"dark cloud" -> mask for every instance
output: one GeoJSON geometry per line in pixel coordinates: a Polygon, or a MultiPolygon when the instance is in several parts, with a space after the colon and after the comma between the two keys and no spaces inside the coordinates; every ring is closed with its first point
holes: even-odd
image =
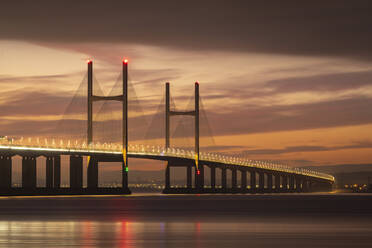
{"type": "Polygon", "coordinates": [[[323,75],[318,75],[303,77],[295,77],[269,81],[264,86],[275,89],[275,93],[301,92],[308,91],[317,91],[321,92],[330,91],[337,91],[353,89],[359,88],[363,86],[372,86],[372,71],[363,71],[359,72],[338,73],[323,75]]]}
{"type": "Polygon", "coordinates": [[[356,98],[303,104],[262,107],[251,105],[241,107],[238,112],[235,108],[226,107],[217,109],[210,109],[207,111],[209,122],[213,124],[213,133],[218,135],[235,134],[243,134],[263,132],[282,131],[299,130],[319,128],[324,128],[351,125],[369,124],[372,123],[372,115],[370,109],[372,103],[372,99],[360,97],[356,98]]]}
{"type": "Polygon", "coordinates": [[[267,53],[346,56],[354,58],[372,59],[372,51],[370,47],[372,40],[371,26],[372,22],[372,6],[369,0],[352,1],[346,0],[300,1],[231,1],[119,1],[84,1],[80,0],[64,1],[36,0],[32,1],[5,1],[1,3],[0,18],[0,39],[14,39],[45,42],[112,42],[146,44],[181,49],[208,49],[219,50],[261,52],[267,53]]]}
{"type": "Polygon", "coordinates": [[[307,76],[284,78],[261,83],[252,83],[250,84],[246,81],[249,76],[235,80],[236,77],[224,79],[229,82],[229,84],[221,83],[202,85],[202,93],[207,92],[201,96],[204,100],[227,99],[239,99],[248,100],[251,98],[276,96],[278,94],[304,92],[318,92],[322,93],[327,92],[338,92],[347,90],[356,89],[366,86],[372,86],[372,71],[359,71],[357,72],[350,72],[326,74],[307,76]]]}

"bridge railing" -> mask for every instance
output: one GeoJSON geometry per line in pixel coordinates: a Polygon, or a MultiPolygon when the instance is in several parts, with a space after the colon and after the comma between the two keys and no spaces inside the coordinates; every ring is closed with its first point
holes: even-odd
{"type": "MultiPolygon", "coordinates": [[[[34,138],[24,138],[22,137],[18,139],[4,137],[0,139],[0,148],[7,148],[47,150],[61,150],[65,151],[78,152],[82,151],[96,153],[108,153],[119,154],[123,152],[121,143],[93,143],[89,145],[83,141],[75,140],[62,140],[33,137],[34,138]]],[[[334,177],[331,175],[301,168],[295,168],[282,164],[274,163],[270,161],[254,160],[245,159],[237,156],[228,156],[216,153],[210,153],[200,152],[198,159],[203,161],[250,167],[296,174],[319,178],[334,181],[334,177]]],[[[193,160],[197,159],[194,151],[177,148],[166,148],[159,146],[140,145],[138,144],[128,146],[128,153],[161,156],[166,156],[189,159],[193,160]]]]}

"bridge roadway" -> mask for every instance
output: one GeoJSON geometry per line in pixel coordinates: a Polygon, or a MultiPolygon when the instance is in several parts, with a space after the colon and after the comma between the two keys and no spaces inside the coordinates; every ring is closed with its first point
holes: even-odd
{"type": "MultiPolygon", "coordinates": [[[[334,177],[330,175],[302,169],[288,167],[281,165],[260,161],[244,160],[234,157],[229,157],[216,154],[201,153],[197,163],[193,152],[177,149],[164,149],[159,147],[137,146],[129,146],[128,158],[137,158],[167,161],[165,173],[165,186],[164,193],[269,193],[330,191],[334,182],[334,177]],[[172,167],[186,167],[186,173],[187,183],[186,187],[180,188],[172,187],[170,177],[170,171],[172,167]],[[206,166],[210,168],[210,185],[204,185],[205,171],[206,166]],[[217,187],[216,180],[216,170],[221,170],[221,185],[217,187]],[[227,170],[231,170],[231,183],[229,188],[227,181],[227,170]],[[240,170],[241,177],[239,186],[237,174],[240,170]]],[[[123,187],[117,188],[98,188],[98,162],[123,162],[123,152],[118,151],[117,147],[105,148],[101,146],[96,148],[76,147],[72,148],[60,147],[42,147],[2,144],[0,148],[0,194],[102,194],[129,194],[127,169],[124,164],[122,168],[123,187]],[[11,158],[17,155],[22,157],[22,188],[15,188],[11,186],[12,165],[11,158]],[[70,155],[70,188],[65,188],[60,187],[60,155],[70,155]],[[46,188],[36,188],[36,158],[41,156],[46,157],[46,188]],[[87,187],[83,187],[83,172],[82,165],[84,156],[88,158],[87,187]]]]}

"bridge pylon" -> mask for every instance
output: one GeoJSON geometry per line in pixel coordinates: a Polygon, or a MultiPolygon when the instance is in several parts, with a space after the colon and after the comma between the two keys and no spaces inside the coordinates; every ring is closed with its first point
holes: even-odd
{"type": "MultiPolygon", "coordinates": [[[[87,141],[88,145],[91,145],[93,141],[93,103],[97,101],[118,101],[122,102],[122,151],[123,155],[122,164],[122,187],[124,191],[128,192],[128,155],[127,157],[128,149],[128,60],[124,59],[122,62],[122,94],[113,96],[98,96],[93,94],[93,64],[92,60],[88,60],[88,100],[87,137],[87,141]]],[[[93,189],[98,188],[98,167],[99,157],[93,157],[89,159],[88,166],[87,179],[88,183],[87,187],[93,189]]]]}
{"type": "MultiPolygon", "coordinates": [[[[170,122],[172,116],[178,116],[182,115],[194,117],[195,142],[194,151],[195,157],[194,164],[187,164],[187,186],[188,190],[192,190],[192,167],[195,167],[194,174],[195,182],[194,184],[196,189],[202,189],[204,186],[204,170],[203,165],[199,163],[199,136],[200,138],[199,129],[199,83],[195,82],[194,90],[195,92],[194,100],[195,98],[194,110],[182,111],[176,111],[170,109],[170,83],[166,81],[165,88],[165,96],[166,94],[165,103],[165,146],[167,150],[171,147],[170,140],[170,128],[171,120],[170,122]]],[[[166,185],[164,192],[168,191],[170,187],[170,166],[180,166],[175,164],[168,160],[166,171],[166,185]]]]}

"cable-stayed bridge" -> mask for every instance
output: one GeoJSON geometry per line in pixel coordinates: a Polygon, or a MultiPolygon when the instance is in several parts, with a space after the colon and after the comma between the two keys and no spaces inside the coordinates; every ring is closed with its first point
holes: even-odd
{"type": "MultiPolygon", "coordinates": [[[[63,118],[58,128],[60,132],[64,127],[67,131],[59,138],[36,137],[26,138],[8,138],[4,137],[0,139],[0,194],[102,194],[109,193],[127,194],[131,192],[128,186],[128,158],[139,158],[166,161],[164,193],[216,193],[299,192],[330,191],[334,182],[334,176],[304,169],[290,167],[282,164],[265,161],[248,160],[238,156],[230,156],[200,150],[200,123],[204,116],[199,95],[199,82],[195,83],[193,108],[180,111],[175,109],[170,93],[170,84],[166,82],[165,91],[165,103],[155,115],[150,126],[150,130],[163,130],[163,133],[154,136],[151,131],[138,141],[163,140],[163,145],[155,142],[148,144],[129,144],[129,117],[131,102],[130,85],[128,85],[128,62],[124,59],[122,73],[120,77],[120,88],[114,86],[109,96],[105,96],[98,90],[99,86],[94,84],[93,69],[93,61],[88,61],[87,83],[84,79],[81,86],[68,107],[76,117],[75,105],[81,107],[85,102],[83,114],[87,118],[78,118],[73,121],[69,118],[63,118]],[[99,188],[98,183],[99,162],[121,162],[121,172],[122,186],[117,188],[99,188]],[[97,102],[101,104],[100,112],[111,105],[104,105],[115,101],[117,111],[117,102],[121,105],[121,113],[120,118],[109,118],[99,121],[99,117],[95,118],[93,106],[97,102]],[[172,147],[171,136],[175,137],[179,130],[184,130],[193,126],[193,148],[187,147],[176,142],[172,147]],[[22,156],[22,187],[17,188],[12,187],[12,160],[14,156],[22,156]],[[176,188],[171,185],[170,171],[172,167],[186,167],[186,187],[176,188]],[[36,188],[36,166],[38,157],[46,157],[46,188],[36,188]],[[70,177],[70,188],[61,188],[61,155],[69,155],[70,177]],[[188,117],[186,125],[179,121],[178,125],[171,129],[171,119],[182,116],[188,117]],[[83,157],[87,162],[87,187],[83,187],[83,157]],[[67,120],[74,122],[81,126],[78,131],[74,130],[70,124],[63,127],[67,120]],[[205,185],[206,167],[210,170],[210,185],[205,185]],[[97,130],[101,130],[102,140],[98,141],[93,136],[97,130]],[[157,117],[162,118],[161,128],[155,128],[154,123],[158,122],[157,117]],[[227,170],[231,171],[231,184],[228,188],[227,175],[227,170]],[[216,170],[220,170],[220,179],[216,178],[216,170]],[[240,174],[240,184],[238,185],[238,170],[240,174]],[[73,132],[76,136],[68,136],[73,132]],[[94,119],[100,124],[95,125],[94,119]],[[111,136],[111,140],[106,139],[111,136]]],[[[140,125],[136,124],[131,130],[140,129],[140,125]]],[[[185,135],[181,132],[178,138],[182,140],[185,135]]],[[[136,113],[135,118],[139,119],[142,116],[136,113]]],[[[138,106],[137,100],[134,105],[138,106]]]]}

